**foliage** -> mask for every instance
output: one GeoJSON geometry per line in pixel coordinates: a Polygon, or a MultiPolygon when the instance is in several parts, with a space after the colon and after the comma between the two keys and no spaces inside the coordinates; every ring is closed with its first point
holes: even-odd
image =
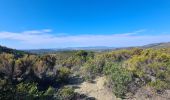
{"type": "Polygon", "coordinates": [[[57,78],[58,76],[57,81],[58,81],[62,83],[66,83],[67,82],[69,77],[71,73],[70,69],[69,69],[65,67],[62,67],[57,70],[58,75],[57,78]]]}
{"type": "Polygon", "coordinates": [[[130,92],[135,93],[139,89],[143,87],[148,86],[155,90],[155,94],[159,91],[164,91],[170,88],[170,49],[142,49],[133,48],[126,50],[117,50],[109,52],[93,52],[81,50],[75,51],[66,51],[58,53],[51,54],[45,55],[36,55],[24,54],[21,56],[16,56],[16,53],[7,53],[1,52],[0,55],[0,99],[13,99],[13,100],[21,98],[22,99],[28,98],[29,99],[42,99],[46,100],[48,99],[52,100],[54,99],[69,100],[74,98],[74,89],[67,87],[63,87],[63,85],[67,84],[71,76],[77,74],[84,77],[87,80],[93,80],[97,76],[102,75],[106,75],[108,80],[107,85],[111,88],[113,92],[117,97],[124,98],[126,94],[130,92]]]}
{"type": "Polygon", "coordinates": [[[23,51],[13,49],[2,46],[0,46],[0,54],[5,53],[12,54],[16,57],[21,57],[25,54],[29,54],[23,51]]]}
{"type": "Polygon", "coordinates": [[[167,87],[170,87],[169,84],[168,85],[165,81],[157,80],[156,81],[152,82],[154,81],[148,83],[148,85],[152,87],[157,91],[161,91],[165,89],[167,89],[167,87]]]}
{"type": "Polygon", "coordinates": [[[62,100],[71,100],[74,96],[75,94],[73,89],[69,87],[64,87],[61,89],[59,89],[58,94],[59,99],[62,100]]]}
{"type": "Polygon", "coordinates": [[[137,56],[135,56],[127,61],[126,60],[125,67],[130,71],[132,71],[135,76],[140,78],[145,84],[149,84],[148,83],[160,90],[168,89],[169,88],[168,85],[170,85],[170,79],[169,81],[170,73],[170,55],[165,52],[161,50],[155,50],[149,49],[144,51],[143,51],[141,55],[137,56]]]}
{"type": "Polygon", "coordinates": [[[19,94],[24,96],[18,98],[20,99],[24,98],[22,99],[27,98],[37,98],[41,96],[42,96],[42,92],[39,92],[38,88],[36,83],[27,83],[25,84],[26,83],[21,83],[17,85],[17,89],[16,89],[19,94]]]}
{"type": "Polygon", "coordinates": [[[105,61],[101,55],[98,55],[100,56],[96,56],[94,59],[90,59],[82,66],[81,71],[82,75],[84,76],[85,80],[93,80],[91,79],[95,78],[95,76],[100,75],[103,73],[103,68],[105,64],[105,61]]]}
{"type": "Polygon", "coordinates": [[[46,91],[46,92],[43,94],[48,96],[49,95],[53,95],[57,92],[56,91],[53,87],[50,86],[46,91]]]}
{"type": "Polygon", "coordinates": [[[108,77],[110,82],[109,84],[109,86],[110,84],[113,89],[113,93],[118,97],[123,98],[126,94],[128,91],[128,84],[132,81],[132,77],[131,73],[126,70],[127,69],[122,68],[121,64],[115,63],[107,63],[105,69],[104,68],[105,73],[108,77]]]}

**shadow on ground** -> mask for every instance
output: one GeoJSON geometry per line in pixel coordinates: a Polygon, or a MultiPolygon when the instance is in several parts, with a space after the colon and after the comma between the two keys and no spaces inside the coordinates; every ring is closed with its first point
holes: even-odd
{"type": "Polygon", "coordinates": [[[87,95],[83,94],[76,93],[76,99],[74,100],[96,100],[96,98],[92,97],[88,97],[87,95]]]}
{"type": "Polygon", "coordinates": [[[84,79],[78,76],[73,76],[69,78],[68,83],[70,85],[79,85],[84,82],[84,79]]]}

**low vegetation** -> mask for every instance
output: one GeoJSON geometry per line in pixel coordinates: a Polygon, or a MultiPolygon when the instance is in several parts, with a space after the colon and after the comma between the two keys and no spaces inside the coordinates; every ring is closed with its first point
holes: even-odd
{"type": "Polygon", "coordinates": [[[110,88],[114,94],[119,98],[126,98],[129,93],[133,95],[137,92],[136,91],[142,88],[152,88],[152,92],[156,94],[162,94],[166,90],[170,90],[170,49],[140,49],[134,48],[127,50],[121,50],[106,52],[94,52],[79,50],[81,51],[74,51],[50,54],[37,55],[22,53],[22,56],[15,56],[19,53],[4,52],[3,53],[1,49],[0,58],[0,100],[20,100],[24,99],[29,100],[37,99],[48,100],[46,99],[55,100],[76,100],[76,94],[73,88],[66,86],[69,82],[72,76],[77,75],[81,76],[87,81],[92,81],[96,77],[104,74],[107,78],[108,82],[106,83],[106,87],[110,88]]]}

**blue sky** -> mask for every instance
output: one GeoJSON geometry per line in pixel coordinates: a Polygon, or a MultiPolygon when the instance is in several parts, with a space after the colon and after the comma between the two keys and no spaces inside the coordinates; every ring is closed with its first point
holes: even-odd
{"type": "Polygon", "coordinates": [[[90,46],[101,46],[122,47],[142,45],[151,43],[162,42],[166,42],[170,41],[170,0],[0,0],[0,44],[10,47],[20,49],[27,49],[50,48],[79,47],[90,46]]]}

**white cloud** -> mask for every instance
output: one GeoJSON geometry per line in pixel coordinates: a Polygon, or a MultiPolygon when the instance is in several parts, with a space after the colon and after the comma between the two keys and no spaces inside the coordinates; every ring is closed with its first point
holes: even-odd
{"type": "Polygon", "coordinates": [[[34,30],[21,32],[24,34],[35,34],[48,33],[53,31],[50,29],[44,29],[42,30],[34,30]]]}
{"type": "Polygon", "coordinates": [[[48,29],[43,29],[45,30],[35,30],[20,32],[17,33],[13,32],[0,32],[0,39],[3,45],[10,46],[10,47],[22,49],[25,48],[54,48],[67,47],[71,47],[82,46],[80,47],[87,46],[111,46],[115,47],[132,46],[142,45],[151,43],[162,42],[166,42],[170,41],[170,34],[166,34],[162,35],[161,34],[157,35],[141,35],[142,32],[146,32],[146,30],[138,30],[133,32],[127,33],[118,34],[100,35],[93,35],[95,34],[89,35],[59,35],[61,34],[57,35],[52,34],[52,30],[48,29]],[[13,41],[14,42],[9,42],[9,41],[13,41]]]}

